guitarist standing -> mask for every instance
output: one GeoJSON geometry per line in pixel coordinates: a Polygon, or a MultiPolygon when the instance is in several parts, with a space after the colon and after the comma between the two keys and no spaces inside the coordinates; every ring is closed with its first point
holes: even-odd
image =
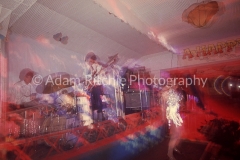
{"type": "Polygon", "coordinates": [[[91,97],[91,106],[93,113],[93,120],[97,121],[98,122],[102,121],[103,117],[102,108],[103,110],[103,105],[101,97],[103,94],[103,85],[102,87],[101,83],[95,83],[96,78],[100,78],[98,74],[101,70],[103,66],[98,63],[97,61],[97,57],[93,52],[89,52],[85,57],[85,61],[87,65],[87,67],[85,73],[85,80],[86,78],[85,84],[86,84],[88,88],[87,89],[91,97]],[[94,116],[94,112],[97,112],[97,117],[94,116]]]}

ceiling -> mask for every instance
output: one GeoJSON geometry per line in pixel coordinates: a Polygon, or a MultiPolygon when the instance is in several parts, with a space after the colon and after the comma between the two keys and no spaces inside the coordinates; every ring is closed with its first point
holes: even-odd
{"type": "MultiPolygon", "coordinates": [[[[182,20],[184,13],[188,12],[188,8],[195,3],[204,4],[199,0],[119,0],[38,0],[0,0],[0,23],[10,17],[7,27],[13,32],[23,36],[38,40],[47,39],[50,43],[81,54],[85,54],[89,51],[95,51],[101,58],[105,59],[109,56],[119,52],[121,58],[120,63],[124,63],[129,59],[137,59],[143,56],[156,53],[163,53],[167,51],[179,54],[182,49],[191,46],[199,44],[240,35],[240,4],[239,0],[216,0],[220,6],[218,12],[211,19],[210,23],[204,27],[198,28],[182,20]],[[69,37],[68,44],[65,45],[55,41],[53,35],[60,32],[69,37]]],[[[208,4],[208,0],[204,2],[208,4]]]]}

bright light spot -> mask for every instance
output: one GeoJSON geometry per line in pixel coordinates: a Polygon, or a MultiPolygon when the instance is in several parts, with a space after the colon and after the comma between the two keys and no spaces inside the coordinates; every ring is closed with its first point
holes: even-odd
{"type": "Polygon", "coordinates": [[[237,87],[240,88],[240,86],[237,87]]]}
{"type": "Polygon", "coordinates": [[[229,86],[232,86],[232,84],[229,84],[229,86]]]}
{"type": "Polygon", "coordinates": [[[153,40],[155,40],[156,36],[152,31],[149,31],[148,33],[148,37],[153,40]]]}
{"type": "Polygon", "coordinates": [[[157,38],[160,43],[170,51],[173,51],[171,52],[176,53],[174,48],[171,48],[173,47],[169,45],[166,40],[163,36],[158,35],[158,37],[157,38]]]}
{"type": "Polygon", "coordinates": [[[167,44],[166,39],[164,37],[159,35],[158,38],[159,42],[163,44],[165,47],[167,44]]]}

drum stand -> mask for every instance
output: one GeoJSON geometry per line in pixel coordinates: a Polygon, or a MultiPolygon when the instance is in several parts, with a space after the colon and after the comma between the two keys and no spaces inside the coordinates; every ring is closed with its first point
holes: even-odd
{"type": "MultiPolygon", "coordinates": [[[[77,105],[77,100],[76,91],[77,87],[75,82],[73,87],[74,89],[74,93],[73,91],[74,95],[74,103],[73,101],[74,105],[73,107],[75,108],[77,119],[80,123],[81,122],[81,126],[82,124],[82,123],[80,119],[79,117],[80,117],[79,113],[80,115],[79,110],[79,109],[77,105]]],[[[75,120],[75,124],[76,126],[76,122],[75,120]]],[[[78,126],[78,125],[77,124],[77,126],[78,126]]]]}
{"type": "Polygon", "coordinates": [[[74,84],[74,107],[76,111],[77,121],[76,123],[75,121],[75,125],[76,127],[89,125],[93,120],[92,116],[89,116],[93,113],[90,109],[89,102],[87,98],[87,96],[82,96],[78,97],[76,93],[76,91],[78,87],[74,84]],[[78,125],[79,124],[81,125],[78,125]]]}
{"type": "Polygon", "coordinates": [[[24,114],[24,117],[22,126],[20,126],[20,137],[29,137],[34,136],[38,134],[40,134],[40,127],[41,129],[39,121],[37,121],[35,116],[35,112],[32,113],[32,117],[28,117],[27,114],[28,116],[28,110],[25,110],[23,114],[24,114]]]}
{"type": "Polygon", "coordinates": [[[112,66],[113,68],[113,75],[116,75],[117,83],[117,85],[114,86],[115,94],[115,101],[116,107],[115,107],[117,114],[117,116],[123,117],[125,116],[124,112],[123,103],[123,92],[122,92],[120,84],[118,84],[119,82],[121,78],[121,75],[120,77],[119,72],[117,72],[114,68],[114,66],[112,66]]]}

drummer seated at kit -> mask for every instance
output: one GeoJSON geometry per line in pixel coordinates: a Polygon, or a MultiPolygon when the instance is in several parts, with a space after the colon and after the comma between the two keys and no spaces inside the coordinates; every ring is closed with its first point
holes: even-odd
{"type": "Polygon", "coordinates": [[[24,68],[20,73],[19,76],[20,81],[19,81],[13,85],[13,87],[10,93],[11,93],[10,98],[10,109],[18,109],[22,108],[31,107],[35,103],[32,101],[36,99],[36,89],[34,85],[32,83],[32,79],[34,75],[34,71],[28,68],[24,68]]]}

